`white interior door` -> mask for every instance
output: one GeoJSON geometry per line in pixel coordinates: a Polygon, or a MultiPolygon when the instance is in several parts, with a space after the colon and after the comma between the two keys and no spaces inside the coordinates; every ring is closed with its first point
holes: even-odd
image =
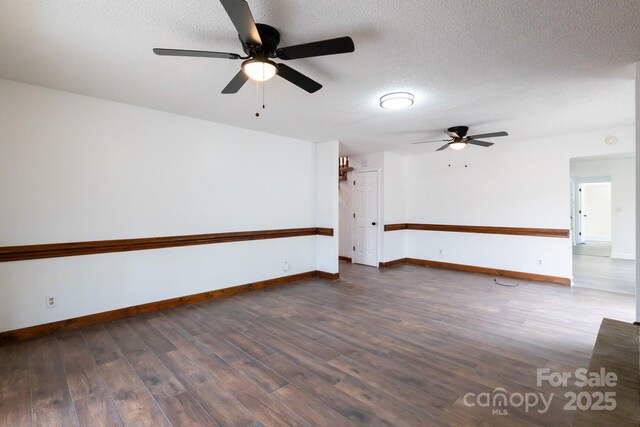
{"type": "Polygon", "coordinates": [[[377,267],[378,263],[378,193],[378,171],[371,171],[369,172],[359,172],[354,174],[354,187],[355,201],[354,205],[355,223],[355,251],[354,262],[377,267]]]}

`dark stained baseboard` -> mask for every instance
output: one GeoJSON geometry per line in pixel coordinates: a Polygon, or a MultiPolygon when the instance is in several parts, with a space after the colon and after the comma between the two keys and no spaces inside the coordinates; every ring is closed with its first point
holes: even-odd
{"type": "Polygon", "coordinates": [[[339,256],[339,261],[349,262],[350,263],[352,262],[352,258],[343,256],[339,256]]]}
{"type": "Polygon", "coordinates": [[[334,230],[330,228],[311,227],[307,228],[284,229],[234,232],[142,238],[94,241],[44,244],[0,247],[0,262],[5,262],[49,258],[108,253],[156,249],[185,246],[204,245],[244,241],[283,238],[318,235],[325,236],[333,236],[334,230]]]}
{"type": "Polygon", "coordinates": [[[339,273],[329,273],[320,271],[316,271],[315,274],[317,277],[328,280],[339,280],[340,278],[339,273]]]}
{"type": "Polygon", "coordinates": [[[438,268],[478,273],[526,280],[544,282],[565,285],[571,285],[571,279],[569,278],[514,271],[452,263],[411,258],[404,258],[384,263],[380,263],[380,268],[386,268],[402,264],[408,264],[425,266],[433,268],[438,268]]]}
{"type": "Polygon", "coordinates": [[[554,283],[554,284],[569,285],[571,284],[571,279],[562,277],[536,274],[532,273],[514,271],[499,269],[460,264],[448,263],[443,262],[408,258],[407,261],[408,264],[421,265],[436,268],[440,268],[457,270],[499,276],[535,281],[554,283]]]}
{"type": "Polygon", "coordinates": [[[511,235],[537,237],[570,238],[570,231],[566,229],[531,228],[513,227],[480,226],[458,225],[431,224],[405,223],[398,224],[385,224],[384,231],[414,230],[452,232],[488,234],[511,235]]]}
{"type": "Polygon", "coordinates": [[[386,262],[379,262],[379,268],[388,268],[407,263],[407,258],[400,258],[402,259],[398,259],[386,262]]]}
{"type": "Polygon", "coordinates": [[[134,316],[206,301],[278,285],[309,279],[316,277],[329,280],[339,280],[339,273],[334,274],[320,271],[312,271],[293,275],[281,277],[195,294],[123,308],[83,316],[4,332],[0,332],[0,344],[22,341],[42,336],[69,331],[84,327],[134,316]]]}

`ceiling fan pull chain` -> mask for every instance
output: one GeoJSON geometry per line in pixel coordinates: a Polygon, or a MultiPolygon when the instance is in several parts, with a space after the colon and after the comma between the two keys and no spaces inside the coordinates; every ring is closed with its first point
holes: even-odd
{"type": "Polygon", "coordinates": [[[259,86],[260,82],[258,81],[256,81],[256,111],[255,116],[258,117],[260,116],[259,111],[260,95],[259,86]]]}

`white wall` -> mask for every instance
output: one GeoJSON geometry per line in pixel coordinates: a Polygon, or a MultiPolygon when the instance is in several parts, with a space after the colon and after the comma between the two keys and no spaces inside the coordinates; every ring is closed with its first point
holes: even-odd
{"type": "MultiPolygon", "coordinates": [[[[452,153],[451,168],[448,154],[435,152],[407,157],[405,214],[407,222],[445,224],[553,228],[570,229],[570,159],[574,157],[634,152],[634,128],[627,127],[533,140],[497,143],[489,149],[467,147],[468,152],[452,153]],[[604,138],[612,134],[619,138],[618,144],[611,146],[605,145],[604,138]],[[467,158],[468,167],[463,167],[467,158]]],[[[410,257],[571,278],[572,272],[571,239],[512,236],[476,235],[461,233],[410,231],[406,234],[406,254],[410,257]],[[538,265],[537,259],[542,259],[542,265],[538,265]]]]}
{"type": "Polygon", "coordinates": [[[317,236],[316,254],[317,264],[317,270],[329,273],[338,273],[339,232],[339,214],[338,171],[339,141],[329,141],[316,144],[316,186],[315,190],[316,200],[315,210],[316,214],[315,224],[319,227],[334,228],[334,237],[322,236],[317,236]]]}
{"type": "MultiPolygon", "coordinates": [[[[317,154],[315,144],[68,93],[2,80],[0,84],[0,246],[268,229],[333,226],[329,208],[316,216],[317,179],[329,174],[337,177],[337,156],[328,162],[329,152],[317,154]]],[[[316,270],[317,241],[330,238],[319,236],[305,237],[4,263],[0,264],[0,331],[27,326],[286,275],[316,270]],[[45,295],[56,295],[58,308],[45,309],[45,295]],[[290,262],[290,271],[283,270],[284,260],[290,262]]],[[[337,193],[334,213],[337,219],[337,193]]]]}
{"type": "Polygon", "coordinates": [[[596,177],[611,177],[611,224],[612,258],[635,259],[635,226],[636,216],[635,159],[631,157],[625,158],[580,158],[571,160],[571,174],[573,178],[596,177]]]}
{"type": "MultiPolygon", "coordinates": [[[[407,184],[406,177],[407,170],[406,167],[407,158],[404,156],[388,152],[384,152],[384,178],[383,183],[384,209],[383,211],[385,224],[389,224],[406,223],[407,184]]],[[[386,262],[406,257],[405,238],[406,230],[387,232],[383,234],[383,249],[381,261],[386,262]]]]}

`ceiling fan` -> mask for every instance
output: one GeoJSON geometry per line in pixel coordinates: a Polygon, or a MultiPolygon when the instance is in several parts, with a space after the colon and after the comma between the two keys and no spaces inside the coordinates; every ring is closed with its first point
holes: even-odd
{"type": "Polygon", "coordinates": [[[349,37],[343,37],[291,46],[279,48],[280,34],[276,29],[268,25],[255,23],[246,0],[220,0],[223,6],[237,30],[245,56],[233,53],[156,48],[152,51],[158,55],[217,58],[236,60],[240,59],[244,60],[241,69],[223,90],[222,94],[230,94],[237,93],[250,78],[257,81],[265,81],[277,75],[308,92],[313,93],[321,89],[322,85],[301,73],[282,63],[277,64],[270,59],[278,58],[282,60],[288,60],[346,53],[355,52],[353,40],[349,37]]]}
{"type": "Polygon", "coordinates": [[[489,147],[495,144],[494,143],[480,140],[482,138],[490,138],[508,136],[508,132],[503,131],[467,136],[468,128],[467,126],[457,126],[447,129],[446,133],[453,139],[447,140],[440,140],[416,142],[411,144],[420,144],[434,142],[448,142],[436,151],[442,151],[449,147],[455,150],[462,150],[469,144],[484,147],[489,147]]]}

